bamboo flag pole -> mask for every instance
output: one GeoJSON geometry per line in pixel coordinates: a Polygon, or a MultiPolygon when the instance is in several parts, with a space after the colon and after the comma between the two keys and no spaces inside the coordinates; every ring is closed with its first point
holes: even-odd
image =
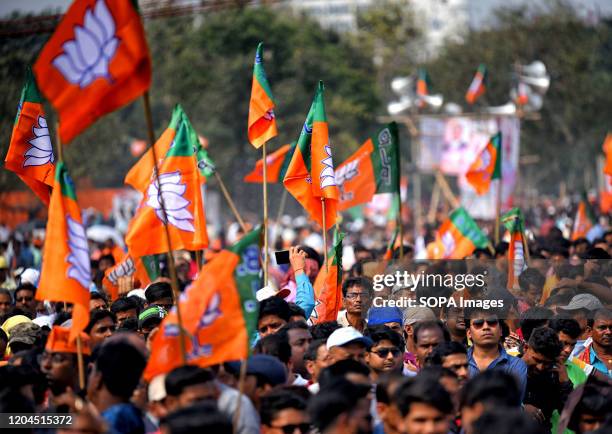
{"type": "Polygon", "coordinates": [[[267,187],[267,159],[266,142],[264,142],[262,148],[263,177],[263,181],[262,185],[263,191],[263,224],[264,250],[264,286],[268,286],[269,251],[268,253],[268,210],[267,187]]]}
{"type": "Polygon", "coordinates": [[[502,180],[500,177],[497,181],[497,191],[496,202],[495,225],[495,233],[494,231],[495,239],[495,245],[498,245],[500,241],[500,220],[502,200],[502,180]]]}
{"type": "Polygon", "coordinates": [[[322,226],[323,224],[322,230],[323,242],[324,258],[324,262],[328,267],[327,262],[327,239],[326,218],[326,209],[325,198],[321,196],[322,214],[322,226]]]}
{"type": "Polygon", "coordinates": [[[221,177],[216,169],[214,173],[217,181],[225,198],[240,226],[244,233],[246,234],[248,231],[244,221],[238,211],[221,177]]]}
{"type": "Polygon", "coordinates": [[[400,239],[399,254],[399,259],[403,261],[403,256],[404,234],[402,216],[402,209],[401,192],[398,191],[396,195],[397,199],[398,209],[397,223],[399,226],[399,235],[400,239]]]}
{"type": "Polygon", "coordinates": [[[239,377],[238,392],[239,390],[238,400],[235,411],[233,417],[232,423],[233,427],[233,433],[236,434],[238,433],[238,426],[240,418],[241,408],[241,404],[242,398],[244,394],[244,390],[247,368],[247,359],[242,359],[241,361],[239,377]]]}
{"type": "MultiPolygon", "coordinates": [[[[76,337],[77,351],[77,361],[79,384],[79,388],[84,391],[85,388],[85,375],[83,354],[81,336],[80,330],[76,337]]],[[[63,162],[63,147],[61,139],[59,132],[60,130],[59,126],[59,122],[56,122],[56,140],[57,146],[58,160],[63,162]]]]}
{"type": "Polygon", "coordinates": [[[453,208],[457,208],[461,205],[459,201],[452,191],[445,178],[439,170],[435,174],[436,179],[439,184],[442,191],[447,200],[453,208]]]}
{"type": "Polygon", "coordinates": [[[155,147],[155,138],[150,103],[149,93],[147,90],[143,96],[143,101],[148,137],[152,152],[152,157],[154,161],[153,168],[154,175],[158,186],[158,198],[162,211],[165,235],[168,247],[167,258],[170,277],[175,303],[179,328],[179,341],[183,364],[187,364],[187,359],[185,339],[185,332],[183,325],[179,300],[180,295],[174,260],[170,234],[167,222],[168,221],[164,197],[162,193],[161,184],[159,179],[158,160],[155,147]]]}

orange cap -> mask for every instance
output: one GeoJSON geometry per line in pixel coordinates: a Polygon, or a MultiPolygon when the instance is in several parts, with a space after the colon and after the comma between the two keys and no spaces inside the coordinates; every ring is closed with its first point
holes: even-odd
{"type": "MultiPolygon", "coordinates": [[[[78,353],[76,340],[69,342],[70,328],[54,326],[49,334],[46,345],[45,350],[52,353],[58,352],[71,353],[78,353]]],[[[82,332],[81,335],[82,351],[84,355],[91,355],[90,340],[88,335],[82,332]]]]}

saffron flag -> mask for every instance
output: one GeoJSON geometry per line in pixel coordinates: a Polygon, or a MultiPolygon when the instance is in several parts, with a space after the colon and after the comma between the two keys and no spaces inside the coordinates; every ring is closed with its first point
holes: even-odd
{"type": "Polygon", "coordinates": [[[111,300],[116,300],[119,296],[119,279],[123,277],[134,277],[134,287],[144,288],[145,287],[160,276],[159,265],[154,255],[132,258],[128,252],[120,262],[105,271],[105,275],[103,279],[103,285],[107,290],[111,296],[111,300]]]}
{"type": "Polygon", "coordinates": [[[166,223],[170,237],[172,250],[200,250],[208,246],[205,214],[200,186],[202,182],[195,157],[196,150],[190,138],[190,130],[183,117],[159,170],[159,181],[154,177],[149,183],[138,211],[130,223],[126,236],[126,243],[129,251],[133,257],[139,257],[167,252],[169,248],[164,227],[166,223]],[[162,202],[165,208],[165,214],[162,206],[162,202]]]}
{"type": "Polygon", "coordinates": [[[89,289],[91,282],[90,262],[88,242],[77,201],[74,185],[63,162],[59,161],[56,167],[55,180],[50,202],[43,255],[42,269],[38,288],[36,292],[36,299],[49,301],[73,303],[72,320],[70,339],[74,339],[87,325],[89,321],[89,306],[90,294],[89,289]]]}
{"type": "Polygon", "coordinates": [[[606,160],[604,168],[604,174],[607,175],[608,183],[612,186],[612,133],[608,133],[605,138],[603,146],[603,150],[606,156],[606,160]]]}
{"type": "Polygon", "coordinates": [[[488,74],[486,65],[480,64],[472,81],[465,96],[466,101],[470,104],[474,104],[478,98],[484,94],[486,89],[488,74]]]}
{"type": "Polygon", "coordinates": [[[370,138],[350,157],[337,168],[335,172],[336,181],[339,187],[340,197],[337,210],[341,211],[357,205],[369,202],[376,193],[399,193],[400,167],[398,132],[396,122],[391,122],[370,138]]]}
{"type": "Polygon", "coordinates": [[[448,219],[444,221],[438,230],[436,235],[436,239],[429,253],[430,259],[462,259],[469,255],[477,248],[486,248],[488,244],[487,238],[482,232],[476,223],[465,209],[461,207],[451,212],[448,219]]]}
{"type": "Polygon", "coordinates": [[[583,198],[579,203],[571,235],[571,240],[574,241],[580,238],[585,238],[590,229],[595,225],[596,221],[591,208],[588,203],[586,196],[585,194],[583,198]]]}
{"type": "Polygon", "coordinates": [[[423,97],[426,97],[429,93],[430,80],[427,72],[424,68],[419,68],[416,86],[416,93],[418,101],[418,107],[425,107],[425,102],[423,97]]]}
{"type": "MultiPolygon", "coordinates": [[[[245,300],[241,298],[234,276],[242,258],[236,253],[223,249],[212,260],[203,266],[196,280],[182,295],[179,301],[183,329],[186,336],[185,342],[187,363],[204,367],[222,363],[226,361],[244,359],[249,355],[248,323],[243,314],[243,306],[247,306],[250,313],[257,317],[257,303],[254,297],[245,300]]],[[[161,324],[157,333],[153,339],[151,354],[143,375],[146,381],[150,381],[155,376],[166,373],[182,364],[179,325],[175,306],[161,324]]]]}
{"type": "Polygon", "coordinates": [[[523,81],[519,81],[517,85],[515,103],[520,106],[526,105],[529,101],[529,89],[528,85],[524,82],[523,81]]]}
{"type": "Polygon", "coordinates": [[[249,107],[248,124],[248,137],[251,144],[256,148],[261,147],[264,143],[278,134],[277,129],[274,111],[275,106],[272,94],[265,72],[263,65],[263,44],[259,43],[257,49],[254,63],[251,95],[249,107]]]}
{"type": "Polygon", "coordinates": [[[466,178],[479,195],[485,194],[489,190],[492,179],[501,179],[502,169],[502,138],[500,132],[491,137],[484,149],[479,154],[466,173],[466,178]]]}
{"type": "MultiPolygon", "coordinates": [[[[266,175],[268,183],[274,183],[279,182],[281,170],[287,157],[291,158],[290,150],[292,146],[291,144],[287,144],[268,155],[266,159],[267,170],[266,175]]],[[[256,162],[255,168],[243,178],[244,182],[253,183],[263,183],[263,159],[261,159],[256,162]]]]}
{"type": "Polygon", "coordinates": [[[312,325],[323,322],[330,321],[336,321],[338,313],[341,308],[342,302],[342,242],[345,234],[337,234],[335,243],[333,247],[329,252],[326,266],[322,267],[317,276],[314,283],[315,303],[315,307],[309,319],[312,325]]]}
{"type": "Polygon", "coordinates": [[[524,234],[524,220],[521,212],[519,208],[514,208],[500,218],[502,222],[510,234],[510,240],[508,252],[508,270],[507,289],[518,288],[518,278],[523,271],[527,268],[526,257],[526,250],[527,246],[524,234]]]}
{"type": "Polygon", "coordinates": [[[383,259],[386,260],[391,260],[393,257],[394,252],[397,247],[403,247],[397,245],[400,229],[398,225],[396,225],[396,227],[393,232],[392,236],[387,246],[387,248],[384,254],[383,259]]]}
{"type": "Polygon", "coordinates": [[[141,18],[135,6],[135,2],[122,0],[76,0],[71,5],[51,37],[43,48],[34,66],[34,71],[40,89],[58,113],[60,121],[60,136],[63,143],[68,143],[100,117],[127,104],[147,91],[151,82],[151,62],[141,18]]]}
{"type": "Polygon", "coordinates": [[[320,81],[316,93],[305,123],[301,132],[283,181],[286,188],[304,208],[313,220],[323,227],[322,203],[325,199],[326,223],[325,231],[335,224],[337,204],[339,193],[335,179],[331,148],[323,96],[324,86],[320,81]]]}
{"type": "Polygon", "coordinates": [[[22,90],[8,152],[5,159],[6,168],[16,173],[19,178],[30,187],[45,205],[49,205],[51,188],[53,184],[54,174],[54,156],[47,122],[42,104],[42,100],[32,74],[29,68],[26,73],[26,81],[22,90]]]}

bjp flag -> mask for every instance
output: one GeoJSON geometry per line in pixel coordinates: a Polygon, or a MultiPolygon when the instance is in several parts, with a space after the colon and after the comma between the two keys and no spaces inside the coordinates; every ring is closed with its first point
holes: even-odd
{"type": "Polygon", "coordinates": [[[190,139],[189,128],[185,122],[181,122],[159,170],[159,180],[153,177],[147,188],[140,206],[129,225],[126,235],[126,243],[129,251],[133,257],[139,257],[167,252],[170,250],[166,236],[164,225],[167,225],[173,250],[200,250],[208,246],[206,227],[206,220],[200,186],[202,182],[195,157],[196,150],[190,139]]]}
{"type": "Polygon", "coordinates": [[[42,50],[34,66],[34,72],[40,89],[58,113],[60,121],[60,138],[66,144],[93,123],[98,118],[127,104],[147,91],[151,82],[151,62],[141,18],[135,6],[135,2],[122,0],[75,0],[63,17],[55,31],[42,50]]]}
{"type": "Polygon", "coordinates": [[[574,241],[580,238],[585,238],[589,231],[595,226],[596,222],[595,218],[587,199],[585,194],[583,198],[579,203],[574,222],[573,229],[571,235],[571,241],[574,241]]]}
{"type": "Polygon", "coordinates": [[[103,285],[109,293],[113,301],[119,297],[119,279],[125,277],[133,277],[134,281],[134,287],[145,287],[157,278],[160,274],[159,267],[154,255],[134,258],[128,252],[116,265],[106,270],[103,280],[103,285]]]}
{"type": "Polygon", "coordinates": [[[492,137],[473,163],[466,174],[466,178],[479,195],[485,194],[490,189],[491,180],[497,179],[501,180],[502,168],[502,142],[501,133],[497,133],[492,137]]]}
{"type": "Polygon", "coordinates": [[[16,173],[19,178],[30,187],[45,205],[49,205],[50,197],[50,192],[53,182],[55,168],[53,164],[55,160],[49,130],[40,95],[32,74],[28,68],[26,75],[26,81],[22,90],[8,152],[5,159],[6,168],[16,173]]]}
{"type": "Polygon", "coordinates": [[[328,127],[323,98],[324,85],[320,81],[315,96],[283,181],[285,187],[304,208],[312,220],[323,226],[322,200],[325,200],[326,222],[326,230],[335,224],[337,204],[339,193],[335,178],[328,127]]]}
{"type": "MultiPolygon", "coordinates": [[[[243,359],[248,356],[249,346],[247,323],[243,310],[243,305],[248,312],[257,312],[257,303],[253,293],[247,300],[242,298],[237,288],[234,273],[241,260],[239,254],[223,249],[212,260],[203,266],[196,280],[182,295],[179,302],[185,339],[186,357],[188,364],[204,367],[222,363],[226,361],[243,359]]],[[[162,322],[157,333],[153,339],[151,354],[143,376],[148,381],[158,375],[166,373],[182,364],[179,325],[175,306],[162,322]]]]}
{"type": "MultiPolygon", "coordinates": [[[[290,150],[292,146],[291,144],[287,144],[268,155],[266,159],[267,163],[267,170],[266,174],[268,183],[275,183],[279,181],[279,175],[287,157],[291,158],[290,150]]],[[[263,183],[263,159],[261,159],[256,162],[255,168],[248,174],[244,177],[243,181],[250,183],[263,183]]]]}
{"type": "Polygon", "coordinates": [[[510,234],[510,240],[508,252],[508,270],[507,289],[518,288],[518,279],[521,273],[527,268],[526,257],[527,242],[524,236],[524,220],[521,212],[519,208],[514,208],[500,218],[502,222],[510,234]]]}
{"type": "Polygon", "coordinates": [[[428,96],[429,94],[430,79],[426,70],[422,68],[419,68],[416,86],[416,93],[418,101],[418,107],[425,107],[425,102],[424,97],[428,96]]]}
{"type": "Polygon", "coordinates": [[[310,322],[314,325],[322,322],[335,321],[342,306],[342,242],[345,234],[338,234],[335,244],[328,254],[328,258],[326,266],[322,267],[317,276],[314,283],[315,303],[315,307],[310,316],[310,322]]]}
{"type": "Polygon", "coordinates": [[[91,283],[90,260],[87,236],[82,222],[80,209],[78,205],[74,185],[64,164],[60,161],[56,166],[55,179],[49,208],[41,274],[36,296],[36,300],[44,300],[73,303],[72,320],[70,339],[74,339],[87,325],[89,321],[89,303],[90,297],[89,288],[91,283]]]}
{"type": "Polygon", "coordinates": [[[465,96],[466,101],[470,104],[474,104],[478,98],[484,94],[486,90],[487,82],[488,78],[488,74],[486,65],[480,64],[471,83],[465,96]]]}
{"type": "Polygon", "coordinates": [[[477,248],[486,248],[488,244],[487,239],[475,222],[464,208],[458,208],[451,213],[448,219],[444,221],[437,231],[436,240],[432,245],[428,247],[428,253],[429,259],[462,259],[469,255],[477,248]]]}
{"type": "Polygon", "coordinates": [[[604,173],[607,177],[609,184],[612,185],[612,133],[607,133],[604,143],[602,147],[604,152],[606,155],[606,160],[604,168],[604,173]]]}
{"type": "Polygon", "coordinates": [[[265,72],[263,65],[263,44],[259,43],[256,53],[253,71],[253,76],[248,118],[248,137],[251,144],[256,148],[261,147],[264,143],[278,134],[277,129],[274,111],[275,105],[270,87],[265,72]]]}

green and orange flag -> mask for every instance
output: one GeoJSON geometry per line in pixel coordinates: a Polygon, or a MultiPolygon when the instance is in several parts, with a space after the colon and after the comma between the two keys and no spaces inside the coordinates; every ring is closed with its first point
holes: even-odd
{"type": "Polygon", "coordinates": [[[502,137],[500,132],[491,137],[484,149],[480,153],[470,167],[466,174],[466,178],[479,195],[485,194],[489,189],[492,180],[501,179],[502,175],[502,137]]]}
{"type": "Polygon", "coordinates": [[[133,287],[138,288],[143,288],[161,276],[159,264],[155,255],[132,258],[130,254],[126,253],[120,262],[114,266],[106,270],[103,280],[103,286],[111,296],[111,300],[116,300],[119,296],[119,279],[128,277],[133,279],[133,287]]]}
{"type": "Polygon", "coordinates": [[[75,0],[65,14],[51,37],[43,48],[34,66],[34,71],[40,89],[58,113],[60,122],[60,135],[62,142],[68,143],[100,117],[127,104],[147,91],[151,82],[151,62],[141,18],[135,6],[136,2],[121,0],[75,0]]]}
{"type": "Polygon", "coordinates": [[[396,122],[391,122],[370,138],[350,157],[346,161],[339,165],[335,171],[336,181],[339,187],[340,197],[338,204],[338,211],[342,211],[357,205],[369,202],[376,193],[399,193],[400,167],[398,131],[396,122]]]}
{"type": "Polygon", "coordinates": [[[574,241],[580,238],[586,238],[587,233],[596,225],[596,220],[585,193],[583,196],[578,206],[571,235],[571,240],[574,241]]]}
{"type": "Polygon", "coordinates": [[[470,104],[474,104],[478,98],[484,94],[486,90],[488,75],[487,68],[485,64],[480,64],[471,83],[465,96],[466,101],[470,104]]]}
{"type": "Polygon", "coordinates": [[[167,225],[173,250],[185,249],[193,251],[205,248],[208,244],[205,215],[201,191],[202,177],[197,165],[195,148],[189,126],[184,117],[177,127],[175,136],[170,144],[159,170],[159,183],[154,175],[146,188],[141,205],[130,223],[126,236],[127,249],[133,257],[137,257],[168,252],[169,248],[165,232],[164,225],[167,225]]]}
{"type": "Polygon", "coordinates": [[[429,259],[462,259],[469,255],[477,248],[486,248],[488,244],[488,239],[482,232],[476,223],[465,209],[461,207],[451,212],[448,219],[444,221],[437,231],[436,240],[433,245],[428,247],[428,253],[429,259]]]}
{"type": "MultiPolygon", "coordinates": [[[[186,336],[185,342],[187,363],[205,367],[233,360],[245,359],[249,353],[249,330],[255,330],[257,317],[257,304],[254,294],[242,294],[235,279],[237,269],[243,264],[240,253],[224,250],[203,266],[196,280],[180,297],[179,304],[181,311],[183,329],[186,336]]],[[[148,381],[158,375],[166,373],[182,364],[179,323],[174,307],[161,324],[153,340],[151,354],[143,376],[148,381]]]]}
{"type": "Polygon", "coordinates": [[[252,86],[248,118],[248,137],[251,144],[256,148],[261,147],[265,142],[278,135],[274,111],[275,105],[272,94],[265,72],[263,65],[263,44],[259,43],[256,53],[254,62],[252,86]]]}
{"type": "MultiPolygon", "coordinates": [[[[268,183],[275,183],[282,179],[281,174],[281,170],[285,164],[286,160],[291,158],[292,153],[290,151],[293,145],[291,144],[287,144],[268,155],[267,156],[267,170],[266,174],[268,183]]],[[[244,182],[253,183],[263,183],[263,159],[261,159],[256,162],[255,168],[243,178],[244,182]]]]}
{"type": "Polygon", "coordinates": [[[427,72],[424,68],[419,68],[416,86],[416,93],[418,100],[418,106],[422,108],[425,104],[423,97],[429,95],[430,80],[427,72]]]}
{"type": "Polygon", "coordinates": [[[313,220],[323,227],[323,210],[322,201],[325,200],[325,226],[326,230],[335,224],[339,191],[336,183],[327,120],[325,111],[323,95],[324,89],[323,82],[319,82],[315,96],[293,153],[283,181],[285,187],[289,192],[302,206],[313,220]]]}
{"type": "Polygon", "coordinates": [[[6,168],[16,173],[19,178],[32,189],[45,205],[49,205],[51,188],[54,182],[55,160],[48,126],[43,107],[42,100],[32,74],[28,68],[26,75],[26,81],[22,90],[8,152],[5,159],[6,168]]]}
{"type": "Polygon", "coordinates": [[[41,274],[38,288],[36,292],[36,299],[49,301],[73,303],[72,320],[70,339],[76,338],[77,334],[85,329],[89,321],[89,305],[90,295],[89,288],[91,281],[89,247],[78,204],[74,185],[63,162],[59,161],[56,167],[54,184],[49,208],[41,274]]]}
{"type": "Polygon", "coordinates": [[[609,184],[612,184],[612,133],[608,133],[603,143],[602,148],[606,156],[606,159],[604,169],[604,174],[607,175],[609,184]]]}
{"type": "Polygon", "coordinates": [[[333,247],[329,252],[326,266],[322,267],[317,276],[314,283],[315,302],[315,306],[309,319],[312,325],[323,322],[330,321],[336,321],[338,313],[342,306],[342,242],[345,234],[334,233],[335,242],[333,247]]]}
{"type": "Polygon", "coordinates": [[[510,239],[508,253],[508,270],[507,289],[518,288],[518,279],[523,270],[527,269],[526,254],[527,244],[524,233],[525,231],[524,219],[520,209],[515,207],[501,217],[502,222],[510,234],[510,239]]]}

